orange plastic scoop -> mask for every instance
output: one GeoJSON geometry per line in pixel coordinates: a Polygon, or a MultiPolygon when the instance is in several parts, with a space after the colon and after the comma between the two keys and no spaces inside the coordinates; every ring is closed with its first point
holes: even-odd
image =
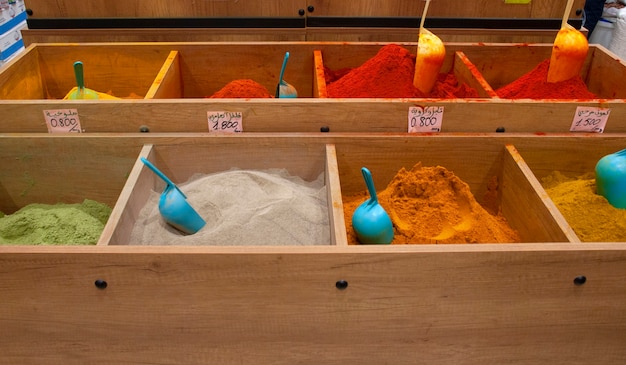
{"type": "Polygon", "coordinates": [[[437,80],[437,78],[445,58],[445,48],[443,43],[440,38],[423,27],[424,21],[431,0],[426,0],[426,2],[421,19],[414,76],[413,84],[419,90],[426,95],[430,93],[437,80]]]}
{"type": "Polygon", "coordinates": [[[567,80],[579,74],[585,61],[588,51],[588,42],[586,36],[566,23],[573,4],[573,0],[568,0],[568,2],[563,19],[561,28],[557,34],[553,45],[547,79],[548,82],[554,83],[567,80]]]}

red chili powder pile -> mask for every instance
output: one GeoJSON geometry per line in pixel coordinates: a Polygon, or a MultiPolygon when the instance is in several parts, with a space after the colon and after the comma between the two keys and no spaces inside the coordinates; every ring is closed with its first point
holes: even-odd
{"type": "Polygon", "coordinates": [[[588,91],[587,87],[581,76],[576,76],[570,79],[561,82],[553,83],[547,82],[547,77],[550,61],[550,59],[546,59],[539,64],[532,70],[511,83],[501,88],[495,90],[497,95],[502,98],[511,99],[520,99],[524,98],[529,99],[597,99],[596,95],[588,91]]]}
{"type": "Polygon", "coordinates": [[[435,98],[467,98],[478,97],[477,91],[462,83],[459,83],[453,73],[447,74],[440,74],[434,88],[428,96],[424,94],[414,87],[413,80],[415,69],[415,56],[401,46],[393,44],[383,46],[376,55],[355,69],[343,69],[335,71],[325,68],[325,76],[327,84],[327,91],[328,97],[335,98],[422,98],[426,97],[435,98]]]}
{"type": "Polygon", "coordinates": [[[249,79],[238,79],[230,82],[217,92],[210,96],[210,98],[272,98],[273,96],[267,89],[267,88],[253,80],[249,79]]]}

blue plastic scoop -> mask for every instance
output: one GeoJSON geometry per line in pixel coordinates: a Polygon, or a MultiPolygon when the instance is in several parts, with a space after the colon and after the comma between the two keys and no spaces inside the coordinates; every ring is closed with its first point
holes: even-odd
{"type": "Polygon", "coordinates": [[[596,190],[598,194],[605,197],[612,206],[621,209],[626,209],[626,149],[602,157],[597,163],[595,168],[596,180],[596,190]]]}
{"type": "Polygon", "coordinates": [[[365,244],[390,244],[393,239],[394,235],[393,225],[389,216],[383,207],[378,202],[376,192],[371,173],[367,168],[363,167],[361,171],[371,198],[367,200],[358,207],[353,214],[352,219],[352,225],[355,232],[360,243],[365,244]]]}
{"type": "Polygon", "coordinates": [[[206,224],[205,220],[201,217],[187,201],[184,194],[168,177],[159,170],[149,161],[141,156],[141,161],[157,175],[166,182],[166,186],[160,197],[159,206],[159,210],[161,215],[168,224],[181,231],[188,234],[193,234],[200,230],[206,224]]]}
{"type": "Polygon", "coordinates": [[[290,85],[283,79],[285,70],[290,54],[289,52],[286,52],[284,58],[279,77],[279,82],[276,89],[275,98],[297,98],[297,91],[294,86],[290,85]]]}

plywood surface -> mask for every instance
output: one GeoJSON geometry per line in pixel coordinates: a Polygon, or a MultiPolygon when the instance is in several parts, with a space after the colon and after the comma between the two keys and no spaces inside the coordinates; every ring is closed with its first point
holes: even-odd
{"type": "MultiPolygon", "coordinates": [[[[74,42],[79,43],[102,42],[235,42],[266,41],[308,41],[317,42],[321,41],[370,42],[417,42],[417,28],[401,28],[325,27],[262,29],[256,28],[219,28],[203,29],[199,28],[139,29],[126,29],[122,28],[110,29],[26,29],[21,31],[25,44],[46,43],[61,43],[74,42]]],[[[523,29],[482,29],[460,28],[436,28],[436,34],[445,42],[525,43],[550,43],[554,41],[557,29],[541,29],[537,30],[523,29]]]]}
{"type": "MultiPolygon", "coordinates": [[[[68,0],[52,2],[40,0],[32,0],[27,4],[33,11],[33,16],[39,18],[69,18],[94,17],[99,18],[158,17],[215,17],[244,16],[267,17],[299,17],[299,10],[307,9],[306,15],[311,16],[421,16],[424,3],[419,1],[390,0],[383,2],[371,0],[361,0],[348,2],[323,0],[256,1],[252,0],[232,1],[223,0],[215,1],[190,2],[179,0],[151,0],[131,0],[121,3],[104,4],[98,1],[88,0],[79,2],[68,0]],[[309,6],[313,7],[313,11],[308,11],[309,6]]],[[[525,4],[510,4],[497,0],[484,0],[469,2],[461,0],[433,0],[428,16],[440,17],[478,18],[482,17],[523,18],[561,18],[567,1],[536,0],[525,4]]],[[[579,17],[575,10],[583,8],[584,0],[576,0],[571,13],[571,17],[579,17]]]]}
{"type": "Polygon", "coordinates": [[[52,2],[37,0],[30,0],[27,5],[33,12],[33,17],[41,18],[146,18],[199,17],[249,16],[266,17],[296,17],[299,9],[304,7],[304,2],[300,0],[263,1],[247,0],[230,1],[226,0],[192,2],[181,0],[131,0],[123,2],[106,3],[95,0],[76,1],[64,0],[52,2]]]}
{"type": "Polygon", "coordinates": [[[26,364],[45,363],[72,364],[107,362],[130,364],[159,363],[235,363],[279,364],[319,362],[330,364],[378,364],[391,361],[397,364],[414,364],[417,358],[430,364],[466,363],[554,364],[619,363],[626,355],[621,334],[626,330],[623,266],[626,260],[623,246],[596,245],[583,248],[555,246],[545,249],[480,252],[470,249],[437,252],[412,250],[340,249],[332,255],[306,250],[268,252],[213,253],[205,249],[181,248],[170,250],[132,249],[119,250],[87,249],[71,254],[50,250],[23,254],[7,248],[0,255],[0,288],[3,293],[4,310],[0,315],[3,362],[26,364]],[[588,281],[580,287],[572,282],[578,275],[585,275],[588,281]],[[107,289],[99,289],[93,284],[98,279],[107,281],[107,289]],[[335,288],[338,280],[348,281],[345,291],[335,288]]]}

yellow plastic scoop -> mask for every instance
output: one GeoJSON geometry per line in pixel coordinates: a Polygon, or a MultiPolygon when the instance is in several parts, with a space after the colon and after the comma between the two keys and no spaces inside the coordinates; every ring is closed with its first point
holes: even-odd
{"type": "Polygon", "coordinates": [[[586,58],[588,51],[588,40],[582,33],[571,26],[567,22],[574,0],[568,0],[561,27],[556,37],[553,45],[547,79],[548,82],[554,83],[570,79],[575,76],[579,75],[586,58]]]}
{"type": "Polygon", "coordinates": [[[443,43],[440,38],[423,27],[430,0],[426,0],[426,2],[422,16],[420,25],[415,70],[413,83],[416,88],[426,95],[430,93],[437,80],[437,78],[445,58],[445,48],[443,43]]]}
{"type": "Polygon", "coordinates": [[[84,78],[84,69],[82,61],[76,61],[74,64],[74,72],[77,86],[71,89],[68,93],[64,98],[65,99],[73,100],[88,99],[120,99],[113,96],[105,93],[101,93],[91,89],[85,87],[84,78]]]}

